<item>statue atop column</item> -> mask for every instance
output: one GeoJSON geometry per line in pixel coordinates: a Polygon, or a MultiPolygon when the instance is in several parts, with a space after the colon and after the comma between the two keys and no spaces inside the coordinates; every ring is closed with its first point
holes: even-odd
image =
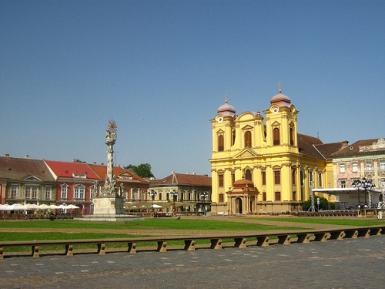
{"type": "Polygon", "coordinates": [[[110,119],[107,126],[105,139],[105,143],[107,146],[107,169],[106,178],[102,192],[102,196],[105,197],[115,197],[115,181],[113,173],[113,147],[116,141],[117,135],[117,125],[115,121],[111,120],[110,119]]]}

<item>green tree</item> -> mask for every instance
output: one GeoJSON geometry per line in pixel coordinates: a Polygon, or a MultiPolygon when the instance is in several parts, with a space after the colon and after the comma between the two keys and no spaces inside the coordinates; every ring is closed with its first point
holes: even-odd
{"type": "MultiPolygon", "coordinates": [[[[335,204],[333,203],[328,202],[328,201],[326,198],[314,196],[314,205],[316,210],[318,209],[317,200],[318,197],[320,200],[320,207],[319,205],[320,210],[324,210],[333,209],[335,208],[335,204]]],[[[303,210],[306,211],[310,209],[311,205],[311,200],[309,199],[303,203],[303,210]]]]}
{"type": "Polygon", "coordinates": [[[151,170],[151,165],[148,163],[141,163],[143,164],[136,165],[130,164],[127,166],[125,166],[126,169],[130,169],[134,171],[138,176],[149,178],[154,176],[151,170]]]}

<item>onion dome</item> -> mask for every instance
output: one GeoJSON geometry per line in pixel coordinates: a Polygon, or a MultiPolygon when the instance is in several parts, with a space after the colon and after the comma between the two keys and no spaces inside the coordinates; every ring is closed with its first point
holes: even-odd
{"type": "Polygon", "coordinates": [[[278,94],[274,95],[271,99],[271,103],[272,105],[276,105],[280,107],[284,106],[289,107],[291,103],[291,101],[289,97],[283,94],[281,89],[279,89],[278,94]]]}
{"type": "Polygon", "coordinates": [[[228,99],[229,98],[225,97],[225,103],[219,107],[218,106],[217,113],[218,115],[227,116],[234,116],[236,112],[235,107],[228,103],[228,99]]]}

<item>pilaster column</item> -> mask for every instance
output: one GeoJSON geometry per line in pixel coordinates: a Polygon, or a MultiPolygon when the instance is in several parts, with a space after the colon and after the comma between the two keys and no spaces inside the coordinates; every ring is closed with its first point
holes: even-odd
{"type": "Polygon", "coordinates": [[[266,197],[267,201],[274,201],[274,179],[273,168],[269,165],[267,166],[266,167],[266,197]]]}
{"type": "Polygon", "coordinates": [[[282,198],[281,196],[282,201],[288,201],[292,200],[291,192],[292,192],[291,172],[291,164],[289,163],[283,163],[281,169],[281,190],[282,198]]]}
{"type": "Polygon", "coordinates": [[[212,170],[212,202],[217,203],[218,203],[219,199],[218,186],[218,175],[217,171],[212,170]]]}

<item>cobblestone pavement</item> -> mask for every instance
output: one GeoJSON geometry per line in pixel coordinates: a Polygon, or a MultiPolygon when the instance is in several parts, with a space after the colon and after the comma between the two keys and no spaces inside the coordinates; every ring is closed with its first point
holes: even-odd
{"type": "Polygon", "coordinates": [[[0,288],[149,288],[194,288],[198,289],[211,288],[316,288],[385,288],[385,235],[368,238],[348,239],[343,241],[313,242],[309,244],[274,245],[266,248],[251,246],[245,249],[228,248],[221,250],[200,249],[194,252],[172,251],[166,253],[148,252],[140,252],[134,256],[124,253],[112,253],[102,256],[91,254],[83,254],[72,257],[60,256],[45,256],[40,258],[22,257],[6,258],[0,262],[0,288]]]}

